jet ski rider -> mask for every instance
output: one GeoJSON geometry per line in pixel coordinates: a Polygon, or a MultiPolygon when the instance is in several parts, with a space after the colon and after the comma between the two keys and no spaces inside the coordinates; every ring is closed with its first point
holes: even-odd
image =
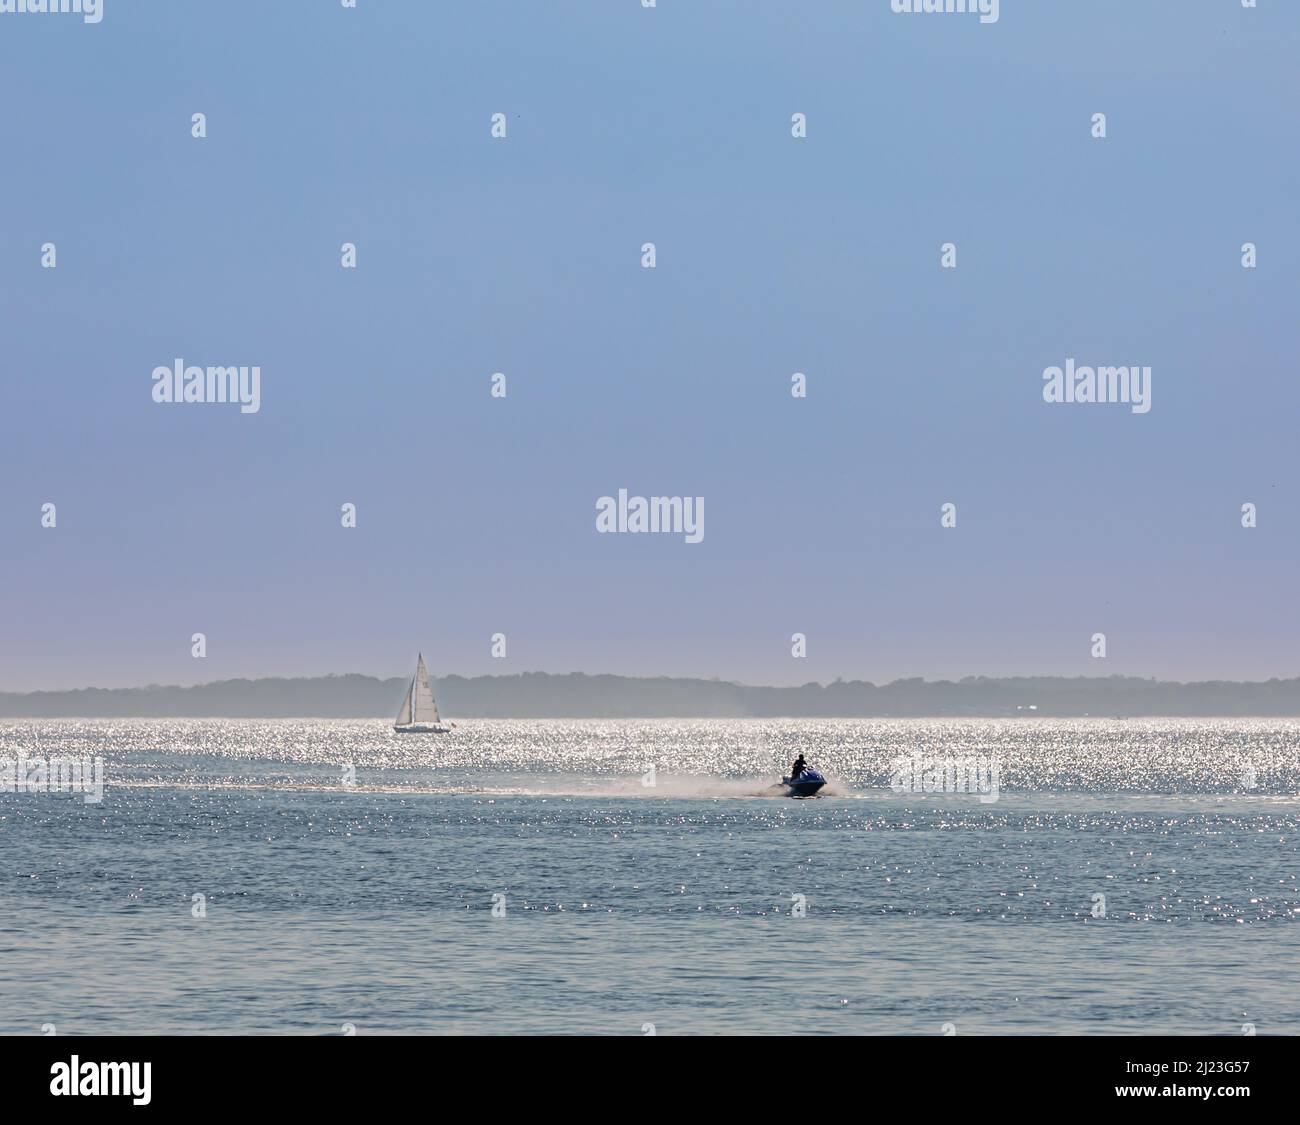
{"type": "Polygon", "coordinates": [[[801,752],[791,767],[791,781],[797,781],[806,767],[806,760],[801,752]]]}

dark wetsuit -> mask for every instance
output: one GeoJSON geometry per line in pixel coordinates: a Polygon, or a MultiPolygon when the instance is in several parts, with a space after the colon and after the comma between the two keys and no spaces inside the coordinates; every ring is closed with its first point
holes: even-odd
{"type": "Polygon", "coordinates": [[[793,781],[798,779],[802,773],[806,765],[805,760],[801,754],[793,764],[791,774],[791,780],[793,781]]]}

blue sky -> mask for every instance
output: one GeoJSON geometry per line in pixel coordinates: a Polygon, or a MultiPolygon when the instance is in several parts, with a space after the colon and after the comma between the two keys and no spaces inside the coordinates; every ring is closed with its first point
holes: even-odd
{"type": "Polygon", "coordinates": [[[176,3],[108,0],[98,26],[70,15],[0,14],[0,316],[0,690],[346,672],[405,675],[421,647],[434,674],[541,670],[696,675],[770,683],[1016,673],[1246,678],[1300,675],[1295,569],[1300,541],[1296,281],[1300,250],[1300,6],[1274,0],[1004,2],[996,25],[963,15],[895,15],[886,0],[583,2],[176,3]],[[151,371],[176,359],[262,367],[262,409],[153,403],[151,371]],[[1077,362],[1152,366],[1153,410],[1044,404],[1043,368],[1077,362]],[[618,492],[705,497],[706,537],[596,534],[595,501],[618,492]],[[957,243],[958,269],[939,269],[939,245],[957,243]],[[342,243],[358,245],[359,269],[339,268],[342,243]],[[1258,269],[1239,266],[1244,241],[1259,245],[1258,269]],[[508,114],[507,140],[489,136],[492,113],[508,114]],[[358,528],[340,528],[341,503],[358,505],[358,528]],[[1259,527],[1240,527],[1242,503],[1258,504],[1259,527]],[[639,268],[644,241],[657,244],[657,269],[639,268]],[[1108,114],[1107,139],[1090,137],[1092,113],[1108,114]],[[57,244],[58,268],[40,268],[42,243],[57,244]],[[508,659],[490,658],[494,632],[508,635],[508,659]],[[808,374],[808,398],[789,395],[794,371],[808,374]],[[957,504],[958,527],[939,527],[942,503],[957,504]],[[793,632],[807,634],[808,658],[791,659],[793,632]],[[793,112],[807,114],[808,138],[790,137],[793,112]],[[1092,633],[1107,634],[1107,659],[1090,657],[1092,633]],[[44,502],[57,503],[57,529],[39,526],[44,502]],[[190,137],[192,113],[207,114],[208,137],[190,137]],[[208,636],[205,660],[189,655],[194,631],[208,636]],[[496,371],[508,375],[506,399],[488,394],[496,371]]]}

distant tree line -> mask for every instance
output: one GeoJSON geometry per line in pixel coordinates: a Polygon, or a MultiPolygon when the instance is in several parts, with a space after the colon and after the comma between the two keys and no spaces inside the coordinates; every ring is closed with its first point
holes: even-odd
{"type": "MultiPolygon", "coordinates": [[[[503,676],[445,677],[434,683],[440,709],[447,718],[652,718],[987,716],[1300,716],[1300,679],[1236,682],[1175,683],[1132,677],[969,677],[956,681],[900,680],[881,685],[856,680],[788,687],[751,686],[714,680],[536,673],[503,676]]],[[[293,679],[228,680],[187,687],[154,685],[137,688],[0,693],[0,717],[338,717],[393,717],[409,681],[351,674],[293,679]]]]}

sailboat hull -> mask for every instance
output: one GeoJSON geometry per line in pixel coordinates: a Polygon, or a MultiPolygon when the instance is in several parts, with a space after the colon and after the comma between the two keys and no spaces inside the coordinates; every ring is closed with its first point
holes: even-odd
{"type": "Polygon", "coordinates": [[[451,728],[438,725],[416,724],[409,724],[405,725],[394,725],[393,729],[396,734],[441,734],[450,733],[451,728]]]}

